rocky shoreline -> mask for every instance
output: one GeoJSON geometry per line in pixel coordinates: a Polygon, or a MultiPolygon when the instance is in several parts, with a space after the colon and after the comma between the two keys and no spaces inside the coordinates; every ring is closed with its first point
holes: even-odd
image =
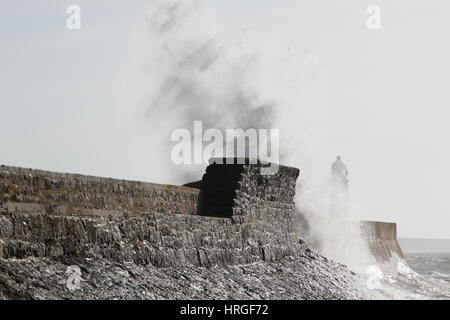
{"type": "Polygon", "coordinates": [[[55,258],[0,259],[0,299],[145,299],[321,299],[365,299],[365,293],[362,288],[360,278],[344,266],[336,263],[312,251],[305,245],[302,253],[269,263],[257,262],[251,264],[209,268],[200,267],[158,268],[151,266],[140,266],[130,262],[121,263],[105,259],[78,259],[61,257],[55,258]],[[78,288],[71,288],[68,270],[72,265],[80,268],[81,274],[78,288]]]}

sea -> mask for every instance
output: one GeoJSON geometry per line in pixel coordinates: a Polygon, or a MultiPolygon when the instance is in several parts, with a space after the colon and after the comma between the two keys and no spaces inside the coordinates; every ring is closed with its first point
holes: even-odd
{"type": "Polygon", "coordinates": [[[433,299],[437,299],[450,300],[450,253],[409,253],[405,254],[406,264],[400,264],[397,275],[386,276],[386,275],[381,276],[379,280],[380,286],[371,291],[373,298],[384,299],[414,299],[418,300],[433,299]]]}

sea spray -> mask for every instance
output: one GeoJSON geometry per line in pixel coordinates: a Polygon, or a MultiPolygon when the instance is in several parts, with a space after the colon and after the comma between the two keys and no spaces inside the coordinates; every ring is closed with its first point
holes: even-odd
{"type": "Polygon", "coordinates": [[[280,129],[280,162],[301,168],[301,179],[297,189],[297,204],[310,226],[312,242],[316,243],[320,252],[359,271],[364,270],[366,249],[361,238],[360,231],[356,226],[357,216],[350,219],[330,219],[328,201],[329,182],[327,181],[328,149],[333,149],[331,144],[333,133],[327,130],[330,121],[327,110],[320,104],[314,103],[321,98],[316,87],[322,65],[316,57],[305,50],[266,35],[262,36],[250,28],[237,30],[221,24],[210,2],[198,0],[158,0],[150,2],[148,13],[137,35],[124,83],[126,88],[122,95],[124,125],[129,127],[129,151],[136,169],[146,173],[149,179],[179,184],[198,179],[203,173],[204,165],[175,165],[170,159],[172,145],[170,138],[172,132],[179,128],[191,128],[194,121],[201,120],[205,128],[215,128],[223,131],[232,128],[280,129]]]}

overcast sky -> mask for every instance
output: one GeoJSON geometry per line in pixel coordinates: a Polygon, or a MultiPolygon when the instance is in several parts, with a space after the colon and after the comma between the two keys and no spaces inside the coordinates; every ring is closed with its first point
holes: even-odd
{"type": "MultiPolygon", "coordinates": [[[[314,91],[319,94],[313,102],[327,119],[318,118],[312,123],[330,136],[326,145],[317,147],[323,155],[320,164],[326,172],[337,154],[341,154],[349,169],[350,187],[356,195],[365,218],[398,222],[399,236],[438,238],[450,238],[450,203],[449,199],[450,171],[450,61],[450,44],[447,37],[450,27],[450,2],[435,0],[430,2],[405,0],[387,1],[332,1],[218,0],[213,1],[218,20],[233,29],[249,28],[256,32],[279,38],[282,42],[303,48],[321,65],[321,72],[314,91]],[[369,30],[366,25],[368,5],[377,4],[381,10],[381,30],[369,30]]],[[[117,1],[105,0],[74,1],[48,0],[32,1],[0,0],[0,163],[41,169],[162,182],[143,171],[148,159],[137,159],[130,148],[123,148],[126,128],[122,127],[116,91],[120,91],[122,75],[126,70],[134,37],[150,0],[117,1]],[[71,4],[80,5],[82,12],[82,29],[69,32],[66,27],[66,7],[71,4]]]]}

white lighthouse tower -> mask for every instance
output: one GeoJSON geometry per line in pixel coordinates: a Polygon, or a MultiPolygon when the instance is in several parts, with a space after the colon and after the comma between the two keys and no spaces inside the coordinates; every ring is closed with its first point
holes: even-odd
{"type": "Polygon", "coordinates": [[[347,180],[348,171],[346,166],[342,161],[340,156],[337,157],[336,161],[332,164],[331,169],[331,214],[336,217],[348,217],[349,211],[348,179],[347,180]]]}

